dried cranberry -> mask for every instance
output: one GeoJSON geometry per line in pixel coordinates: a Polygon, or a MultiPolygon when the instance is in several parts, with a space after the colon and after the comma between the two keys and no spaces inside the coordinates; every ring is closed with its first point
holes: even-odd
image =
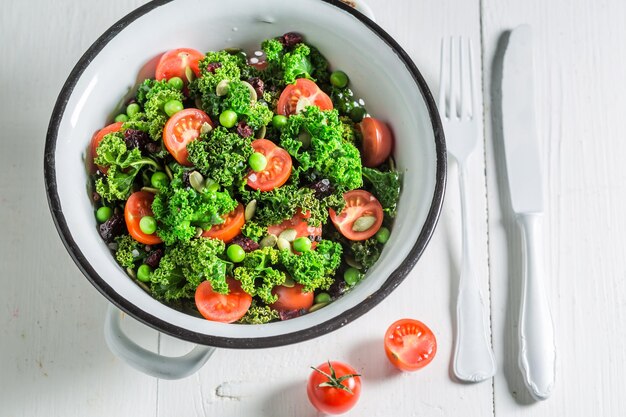
{"type": "Polygon", "coordinates": [[[214,73],[217,69],[221,67],[223,65],[219,62],[212,62],[207,65],[207,71],[210,73],[214,73]]]}
{"type": "Polygon", "coordinates": [[[291,310],[279,311],[279,314],[280,320],[286,320],[295,318],[307,313],[307,311],[303,309],[299,309],[295,310],[291,310]]]}
{"type": "Polygon", "coordinates": [[[234,244],[236,244],[242,247],[245,252],[251,252],[258,249],[260,246],[258,243],[251,239],[242,235],[238,235],[229,243],[234,244]]]}
{"type": "Polygon", "coordinates": [[[155,249],[150,252],[149,253],[147,257],[144,261],[144,263],[152,268],[158,268],[160,261],[164,254],[164,253],[163,249],[159,248],[155,249]]]}
{"type": "Polygon", "coordinates": [[[150,141],[152,142],[147,143],[145,147],[146,151],[153,154],[157,153],[161,151],[161,147],[158,143],[154,142],[150,141]]]}
{"type": "Polygon", "coordinates": [[[134,149],[136,148],[143,152],[147,151],[146,147],[150,141],[150,139],[147,133],[140,130],[131,129],[127,129],[124,134],[124,138],[126,145],[128,149],[134,149]]]}
{"type": "Polygon", "coordinates": [[[336,279],[333,284],[329,287],[328,292],[329,295],[334,299],[336,299],[346,292],[349,287],[344,280],[340,279],[336,279]]]}
{"type": "Polygon", "coordinates": [[[125,221],[123,215],[119,213],[116,213],[106,221],[99,226],[99,233],[103,240],[107,243],[111,243],[114,239],[116,237],[126,232],[126,226],[125,221]]]}
{"type": "Polygon", "coordinates": [[[184,187],[189,188],[191,187],[190,180],[189,182],[190,171],[184,171],[182,175],[182,182],[184,187]]]}
{"type": "Polygon", "coordinates": [[[288,32],[279,38],[279,42],[281,42],[285,47],[290,48],[303,41],[303,37],[301,34],[294,32],[288,32]]]}
{"type": "Polygon", "coordinates": [[[334,191],[334,187],[333,187],[328,179],[323,179],[317,182],[310,185],[309,187],[314,190],[316,199],[321,199],[330,195],[334,191]]]}
{"type": "Polygon", "coordinates": [[[253,77],[248,80],[249,84],[253,87],[259,99],[263,96],[264,90],[264,82],[258,77],[253,77]]]}
{"type": "Polygon", "coordinates": [[[100,201],[101,200],[101,196],[96,192],[94,191],[92,194],[92,201],[96,203],[100,201]]]}
{"type": "Polygon", "coordinates": [[[252,136],[254,132],[252,128],[246,123],[244,121],[240,121],[237,125],[237,129],[236,127],[237,132],[241,137],[246,138],[252,136]]]}

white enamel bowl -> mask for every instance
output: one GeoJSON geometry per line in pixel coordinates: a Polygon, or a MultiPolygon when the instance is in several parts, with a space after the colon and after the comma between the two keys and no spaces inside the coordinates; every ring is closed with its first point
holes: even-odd
{"type": "Polygon", "coordinates": [[[289,344],[315,337],[339,328],[371,309],[395,288],[412,268],[422,253],[432,234],[441,208],[445,185],[446,163],[444,137],[434,102],[424,80],[411,60],[393,39],[367,17],[335,0],[231,0],[227,2],[199,0],[153,1],[136,10],[114,25],[95,42],[75,66],[60,94],[50,121],[45,150],[45,181],[52,215],[62,240],[78,266],[95,287],[115,305],[137,319],[165,333],[203,345],[233,348],[257,348],[289,344]],[[92,205],[87,190],[88,177],[85,168],[85,154],[94,131],[105,125],[120,108],[121,101],[137,83],[140,70],[166,50],[183,46],[205,51],[237,46],[249,51],[257,49],[261,40],[288,32],[299,31],[328,58],[333,68],[343,69],[349,76],[356,95],[365,98],[369,113],[389,122],[395,137],[395,159],[403,177],[403,188],[392,233],[380,259],[359,285],[343,297],[322,309],[295,319],[261,325],[237,325],[212,322],[181,313],[154,299],[133,282],[117,264],[97,232],[92,205]]]}

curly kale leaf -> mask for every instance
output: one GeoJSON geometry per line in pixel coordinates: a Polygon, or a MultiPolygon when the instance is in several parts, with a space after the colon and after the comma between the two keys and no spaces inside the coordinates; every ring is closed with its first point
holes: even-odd
{"type": "Polygon", "coordinates": [[[310,52],[308,57],[310,61],[313,68],[311,74],[313,78],[317,81],[318,86],[324,90],[330,85],[330,77],[329,64],[326,58],[322,55],[318,49],[308,44],[310,52]]]}
{"type": "Polygon", "coordinates": [[[279,251],[270,247],[266,247],[251,252],[246,255],[242,265],[233,270],[234,278],[240,281],[243,290],[247,293],[253,296],[257,296],[267,304],[273,303],[278,299],[271,291],[275,286],[283,284],[286,279],[285,273],[273,267],[279,262],[279,251]]]}
{"type": "Polygon", "coordinates": [[[401,186],[399,173],[395,170],[384,172],[371,168],[363,167],[363,177],[371,184],[373,193],[379,201],[387,214],[393,218],[396,214],[396,207],[400,192],[400,188],[401,186]]]}
{"type": "Polygon", "coordinates": [[[375,264],[381,253],[383,245],[378,242],[375,237],[373,237],[364,241],[348,241],[349,250],[356,262],[361,265],[365,271],[375,264]]]}
{"type": "Polygon", "coordinates": [[[214,291],[224,294],[228,293],[229,289],[226,281],[227,263],[219,257],[224,253],[225,245],[220,239],[199,238],[186,242],[180,242],[173,246],[167,246],[164,256],[160,261],[159,267],[152,272],[150,276],[152,292],[156,298],[168,301],[192,297],[198,285],[205,280],[210,281],[214,291]]]}
{"type": "Polygon", "coordinates": [[[285,53],[282,60],[282,64],[283,75],[285,83],[290,84],[295,83],[297,78],[307,78],[315,81],[311,75],[314,69],[308,57],[311,50],[305,43],[298,43],[291,52],[285,53]]]}
{"type": "Polygon", "coordinates": [[[240,120],[244,121],[255,130],[257,130],[271,122],[273,113],[264,102],[258,101],[251,102],[250,90],[242,81],[237,80],[228,83],[228,91],[223,103],[223,108],[235,111],[238,115],[240,120]]]}
{"type": "Polygon", "coordinates": [[[189,154],[189,161],[205,176],[225,187],[234,186],[239,187],[245,184],[248,171],[248,159],[254,151],[248,139],[243,138],[237,134],[229,132],[224,127],[219,127],[206,134],[202,134],[199,140],[191,141],[187,146],[189,154]]]}
{"type": "MultiPolygon", "coordinates": [[[[165,103],[172,100],[176,100],[182,102],[185,98],[183,94],[165,80],[159,81],[148,79],[139,87],[137,95],[137,101],[144,107],[145,119],[147,126],[147,130],[153,140],[160,140],[162,136],[162,131],[168,119],[168,117],[164,110],[165,103]]],[[[145,130],[145,127],[139,130],[145,130]]]]}
{"type": "Polygon", "coordinates": [[[216,86],[223,80],[227,80],[231,82],[240,80],[241,74],[241,66],[243,65],[241,57],[224,51],[208,52],[205,57],[199,62],[200,73],[200,77],[190,83],[189,88],[192,96],[201,99],[202,109],[212,117],[216,117],[222,111],[221,104],[222,100],[216,93],[216,86]]]}
{"type": "Polygon", "coordinates": [[[247,220],[242,228],[241,233],[246,237],[253,240],[258,243],[261,238],[267,234],[267,228],[259,225],[256,221],[252,220],[247,220]]]}
{"type": "Polygon", "coordinates": [[[321,240],[317,246],[316,250],[305,252],[299,255],[296,255],[287,250],[280,251],[280,261],[294,280],[304,286],[304,291],[313,291],[319,288],[327,290],[334,281],[334,275],[341,262],[342,248],[339,243],[327,240],[321,240]]]}
{"type": "Polygon", "coordinates": [[[101,141],[96,150],[96,157],[93,162],[97,165],[107,167],[106,178],[99,178],[96,182],[96,190],[101,197],[109,201],[126,199],[129,195],[135,178],[142,168],[146,166],[159,167],[158,163],[152,159],[147,157],[143,157],[139,149],[135,148],[129,150],[126,145],[123,134],[119,132],[107,134],[101,141]]]}
{"type": "Polygon", "coordinates": [[[177,177],[173,180],[168,189],[156,195],[152,205],[154,216],[158,223],[157,234],[168,246],[178,241],[188,241],[195,235],[197,226],[206,229],[216,224],[224,223],[222,216],[234,210],[238,203],[226,192],[217,191],[197,192],[194,188],[185,187],[180,179],[182,168],[176,172],[177,177]]]}
{"type": "Polygon", "coordinates": [[[281,145],[299,162],[300,170],[305,171],[315,169],[332,182],[338,188],[349,190],[358,188],[362,186],[362,167],[359,150],[351,143],[347,142],[343,139],[344,133],[344,128],[336,110],[323,111],[315,106],[309,106],[300,113],[289,117],[287,126],[283,130],[281,136],[281,145]],[[311,138],[311,142],[308,148],[304,149],[303,142],[298,139],[301,132],[307,131],[311,138]]]}
{"type": "Polygon", "coordinates": [[[250,307],[246,313],[238,322],[244,324],[264,324],[279,319],[279,313],[275,310],[268,306],[259,306],[254,299],[250,307]]]}
{"type": "Polygon", "coordinates": [[[280,64],[284,55],[284,47],[282,43],[273,37],[272,39],[267,39],[262,42],[261,47],[266,56],[266,61],[270,64],[280,64]]]}
{"type": "Polygon", "coordinates": [[[126,268],[133,268],[136,262],[140,259],[141,253],[141,245],[129,235],[123,235],[115,238],[115,240],[118,246],[115,255],[117,262],[122,266],[126,268]]]}

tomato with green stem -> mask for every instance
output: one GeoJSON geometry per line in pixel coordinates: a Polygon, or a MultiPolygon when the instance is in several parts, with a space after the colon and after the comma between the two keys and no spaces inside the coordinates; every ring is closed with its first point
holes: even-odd
{"type": "Polygon", "coordinates": [[[287,116],[298,113],[308,106],[316,106],[323,110],[333,110],[333,104],[331,98],[319,88],[315,82],[304,78],[296,79],[296,83],[287,85],[281,94],[278,100],[276,114],[287,116]]]}
{"type": "Polygon", "coordinates": [[[188,48],[177,48],[169,51],[163,54],[158,62],[154,77],[159,81],[164,79],[168,80],[174,77],[177,77],[183,80],[187,80],[187,66],[191,69],[196,77],[200,76],[199,62],[204,58],[204,54],[194,49],[188,48]]]}
{"type": "Polygon", "coordinates": [[[433,359],[437,350],[437,346],[436,339],[432,331],[423,323],[417,320],[411,319],[401,319],[390,325],[385,334],[384,345],[386,354],[391,363],[399,369],[405,371],[416,371],[428,365],[433,359]]]}
{"type": "Polygon", "coordinates": [[[321,412],[329,414],[341,414],[346,412],[353,408],[359,399],[361,391],[361,380],[360,375],[351,366],[341,362],[335,361],[329,361],[316,367],[312,367],[313,371],[310,375],[307,386],[307,394],[310,401],[315,408],[321,412]]]}
{"type": "Polygon", "coordinates": [[[231,212],[221,217],[224,219],[224,223],[214,225],[209,229],[203,232],[202,236],[219,239],[227,243],[240,234],[242,228],[245,223],[245,215],[243,206],[240,202],[237,207],[231,212]]]}

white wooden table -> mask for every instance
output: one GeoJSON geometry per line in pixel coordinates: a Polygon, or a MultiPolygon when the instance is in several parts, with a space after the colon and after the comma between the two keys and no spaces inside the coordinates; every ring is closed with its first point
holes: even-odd
{"type": "MultiPolygon", "coordinates": [[[[370,313],[337,332],[298,345],[250,351],[219,350],[201,372],[183,381],[160,381],[138,373],[114,357],[105,346],[102,331],[106,301],[79,272],[61,244],[48,212],[42,177],[43,146],[50,112],[63,82],[77,59],[103,31],[144,0],[25,1],[0,0],[0,90],[1,94],[0,215],[0,417],[70,416],[317,416],[306,398],[305,385],[310,367],[331,358],[350,362],[364,374],[364,394],[351,416],[626,416],[626,251],[624,247],[626,224],[626,140],[623,134],[626,109],[626,25],[626,3],[622,0],[484,0],[480,1],[368,0],[381,26],[388,30],[415,60],[433,90],[437,92],[440,38],[447,35],[471,36],[481,57],[484,100],[484,139],[470,163],[471,208],[477,271],[486,294],[490,295],[492,335],[499,371],[493,380],[471,385],[456,383],[450,375],[453,322],[460,253],[460,217],[455,165],[450,165],[447,197],[438,229],[422,259],[398,291],[370,313]],[[535,41],[537,111],[548,205],[545,228],[547,285],[557,334],[557,383],[553,396],[546,402],[534,403],[525,390],[517,366],[516,326],[519,306],[520,238],[509,211],[499,141],[500,119],[494,115],[492,72],[501,34],[523,22],[533,25],[535,41]],[[391,322],[405,316],[421,319],[434,328],[440,347],[434,362],[419,373],[401,374],[389,366],[382,349],[382,333],[391,322]]],[[[144,345],[167,354],[183,353],[190,347],[129,320],[127,324],[144,345]]]]}

